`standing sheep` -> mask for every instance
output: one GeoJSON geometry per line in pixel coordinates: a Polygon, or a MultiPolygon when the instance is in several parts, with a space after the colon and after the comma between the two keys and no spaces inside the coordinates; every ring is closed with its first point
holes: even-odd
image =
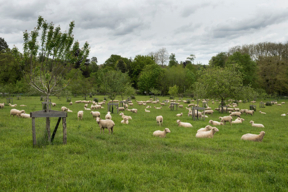
{"type": "Polygon", "coordinates": [[[13,118],[15,115],[19,117],[21,114],[21,113],[25,113],[25,110],[23,110],[11,109],[10,112],[10,117],[12,114],[13,118]]]}
{"type": "Polygon", "coordinates": [[[241,116],[241,112],[233,112],[229,111],[230,115],[231,116],[235,116],[240,117],[241,116]]]}
{"type": "Polygon", "coordinates": [[[110,133],[113,134],[113,128],[115,125],[115,123],[111,120],[109,119],[103,120],[98,117],[97,116],[96,121],[98,124],[100,128],[100,133],[102,133],[102,129],[104,134],[104,128],[107,128],[109,131],[109,135],[110,133]]]}
{"type": "Polygon", "coordinates": [[[170,128],[165,128],[164,131],[162,131],[158,130],[153,132],[153,136],[164,137],[166,137],[166,134],[172,132],[168,129],[170,128]]]}
{"type": "Polygon", "coordinates": [[[91,111],[90,113],[92,114],[93,118],[96,117],[94,118],[99,117],[100,117],[100,112],[98,111],[93,112],[95,111],[91,111]]]}
{"type": "Polygon", "coordinates": [[[161,116],[156,116],[156,120],[157,124],[162,125],[163,123],[163,116],[159,115],[161,116]]]}
{"type": "Polygon", "coordinates": [[[220,120],[221,118],[221,123],[222,121],[225,125],[226,122],[230,122],[230,125],[232,125],[232,117],[230,116],[225,116],[223,117],[219,117],[220,120]]]}
{"type": "Polygon", "coordinates": [[[105,119],[110,119],[111,121],[112,117],[110,113],[110,111],[108,111],[105,117],[105,119]]]}
{"type": "Polygon", "coordinates": [[[265,134],[264,130],[263,132],[262,130],[259,135],[255,134],[248,133],[243,135],[241,138],[241,140],[242,140],[257,141],[262,142],[263,138],[265,134]]]}
{"type": "Polygon", "coordinates": [[[78,119],[79,122],[79,117],[82,121],[83,115],[84,112],[83,111],[78,111],[77,115],[78,119]]]}

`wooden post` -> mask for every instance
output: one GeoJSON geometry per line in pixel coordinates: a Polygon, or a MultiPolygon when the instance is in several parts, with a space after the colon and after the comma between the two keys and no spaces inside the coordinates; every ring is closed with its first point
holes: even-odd
{"type": "Polygon", "coordinates": [[[67,142],[67,138],[66,123],[66,117],[62,117],[63,132],[63,144],[66,144],[67,142]]]}
{"type": "Polygon", "coordinates": [[[46,127],[48,138],[48,140],[49,144],[51,140],[50,139],[51,134],[50,133],[50,118],[48,117],[46,117],[46,127]]]}
{"type": "Polygon", "coordinates": [[[35,124],[35,117],[32,117],[32,131],[33,145],[34,147],[36,144],[36,137],[35,124]]]}

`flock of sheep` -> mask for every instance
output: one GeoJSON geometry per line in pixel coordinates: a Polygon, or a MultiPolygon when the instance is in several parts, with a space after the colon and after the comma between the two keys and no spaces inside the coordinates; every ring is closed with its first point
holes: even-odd
{"type": "MultiPolygon", "coordinates": [[[[224,108],[223,110],[227,111],[231,114],[228,116],[219,117],[220,121],[209,120],[209,125],[204,128],[197,129],[196,138],[213,138],[214,134],[220,130],[216,127],[211,126],[219,126],[223,125],[227,122],[231,123],[229,125],[243,123],[244,119],[240,116],[245,113],[253,116],[255,110],[241,109],[236,107],[239,106],[235,103],[233,103],[224,108]],[[233,122],[233,116],[237,117],[233,122]]],[[[109,111],[105,116],[105,119],[101,119],[100,116],[101,115],[99,111],[91,111],[91,109],[104,109],[103,105],[107,102],[105,100],[101,102],[87,101],[75,101],[75,103],[84,103],[84,110],[89,111],[93,118],[95,118],[100,128],[100,133],[104,132],[104,129],[107,128],[112,135],[113,132],[113,128],[115,124],[109,111]],[[91,107],[89,109],[87,105],[91,103],[91,107]]],[[[249,133],[245,134],[240,138],[243,140],[258,141],[262,142],[265,132],[261,131],[259,135],[249,133]]],[[[26,118],[30,118],[30,114],[26,114],[24,110],[10,109],[10,116],[16,116],[26,118]]],[[[150,104],[156,104],[160,101],[153,101],[151,99],[146,101],[137,101],[138,105],[142,105],[146,106],[145,112],[150,112],[149,108],[151,108],[150,104]]],[[[134,108],[129,110],[129,106],[133,106],[133,102],[130,101],[122,107],[118,107],[118,111],[129,111],[135,113],[137,113],[138,110],[134,108]]],[[[159,137],[166,137],[166,134],[171,132],[169,128],[165,128],[163,131],[159,130],[153,132],[153,135],[159,137]]],[[[122,118],[121,123],[125,124],[129,124],[129,120],[132,120],[132,117],[126,115],[122,112],[119,114],[122,118]]],[[[188,128],[193,127],[191,123],[183,122],[179,119],[176,121],[178,126],[188,128]]],[[[156,121],[159,126],[163,125],[163,116],[160,115],[156,117],[156,121]]],[[[186,108],[188,111],[188,116],[192,116],[192,106],[198,106],[193,104],[189,104],[186,108]]],[[[251,120],[250,122],[253,127],[264,128],[264,124],[255,123],[251,120]]],[[[163,106],[167,103],[177,101],[171,100],[172,101],[166,100],[166,102],[160,103],[161,107],[153,107],[157,110],[161,110],[163,106]]],[[[213,114],[214,111],[210,107],[206,106],[205,110],[205,114],[213,114]]],[[[84,114],[83,110],[77,112],[78,121],[82,119],[84,114]]],[[[74,112],[63,105],[60,110],[68,112],[74,112]]],[[[201,118],[205,116],[202,112],[198,111],[199,112],[194,112],[201,118]]],[[[9,107],[15,108],[17,104],[12,105],[9,103],[9,107]]],[[[179,117],[183,116],[183,112],[175,115],[179,117]]],[[[4,103],[0,103],[0,108],[4,108],[4,103]]],[[[285,104],[285,102],[278,104],[275,102],[274,104],[280,105],[285,104]]],[[[184,107],[178,103],[178,104],[180,109],[184,107]]],[[[215,110],[222,111],[221,108],[216,108],[215,110]]],[[[56,106],[56,103],[52,103],[52,106],[56,106]]],[[[259,111],[262,114],[266,114],[265,112],[259,111]]],[[[25,107],[27,105],[20,105],[21,107],[25,107]]],[[[281,114],[281,116],[286,116],[286,114],[281,114]]],[[[119,102],[117,99],[113,102],[119,102]]],[[[70,102],[70,106],[74,103],[70,102]]],[[[187,101],[183,100],[184,104],[187,101]]],[[[212,99],[212,105],[214,102],[212,99]]],[[[169,108],[172,106],[170,104],[169,108]]]]}

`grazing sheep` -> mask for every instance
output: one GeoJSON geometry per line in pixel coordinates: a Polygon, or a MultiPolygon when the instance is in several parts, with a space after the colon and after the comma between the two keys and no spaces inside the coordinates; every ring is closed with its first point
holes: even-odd
{"type": "Polygon", "coordinates": [[[245,111],[249,109],[242,109],[238,112],[245,113],[247,112],[245,111]]]}
{"type": "Polygon", "coordinates": [[[145,112],[150,112],[150,110],[145,109],[145,112]]]}
{"type": "Polygon", "coordinates": [[[159,115],[161,116],[156,116],[156,120],[157,124],[162,125],[163,123],[163,116],[159,115]]]}
{"type": "Polygon", "coordinates": [[[225,116],[223,117],[219,117],[220,120],[221,118],[221,123],[222,121],[225,125],[226,122],[230,122],[230,125],[232,125],[232,117],[230,116],[225,116]]]}
{"type": "Polygon", "coordinates": [[[208,122],[212,125],[223,125],[223,122],[220,122],[211,120],[208,122]]]}
{"type": "Polygon", "coordinates": [[[124,120],[125,116],[126,118],[132,120],[132,117],[130,116],[123,115],[125,114],[122,112],[119,114],[124,120]]]}
{"type": "Polygon", "coordinates": [[[266,112],[258,111],[262,114],[266,114],[266,112]]]}
{"type": "Polygon", "coordinates": [[[156,107],[154,106],[155,109],[162,109],[162,107],[156,107]]]}
{"type": "Polygon", "coordinates": [[[213,138],[214,135],[216,131],[216,127],[214,127],[209,131],[201,131],[196,133],[196,137],[199,138],[213,138]]]}
{"type": "Polygon", "coordinates": [[[183,108],[183,105],[180,105],[177,107],[182,108],[183,108]]]}
{"type": "Polygon", "coordinates": [[[88,108],[84,107],[85,110],[90,110],[92,109],[88,108]]]}
{"type": "Polygon", "coordinates": [[[85,103],[84,108],[87,108],[88,106],[88,104],[86,104],[85,103]]]}
{"type": "Polygon", "coordinates": [[[22,114],[20,113],[25,113],[25,110],[23,110],[11,109],[10,112],[10,117],[12,114],[13,118],[16,114],[16,116],[20,116],[22,114]]]}
{"type": "Polygon", "coordinates": [[[123,107],[118,107],[118,110],[121,111],[125,111],[125,108],[123,107]]]}
{"type": "Polygon", "coordinates": [[[89,112],[92,114],[93,118],[96,117],[94,118],[99,117],[100,117],[100,112],[96,111],[95,112],[93,111],[89,112]]]}
{"type": "Polygon", "coordinates": [[[231,116],[235,116],[240,117],[241,116],[241,112],[233,112],[229,111],[230,115],[231,116]]]}
{"type": "Polygon", "coordinates": [[[30,115],[31,114],[22,113],[19,115],[23,118],[31,118],[30,115]]]}
{"type": "Polygon", "coordinates": [[[232,125],[233,124],[243,123],[243,122],[245,119],[238,117],[238,118],[234,120],[236,121],[232,121],[232,125]]]}
{"type": "Polygon", "coordinates": [[[52,103],[54,102],[50,103],[53,105],[51,106],[56,106],[56,103],[52,103]]]}
{"type": "Polygon", "coordinates": [[[177,117],[179,117],[183,115],[183,113],[179,113],[181,114],[176,114],[177,117]]]}
{"type": "Polygon", "coordinates": [[[4,108],[5,104],[6,103],[0,103],[0,108],[4,108]]]}
{"type": "Polygon", "coordinates": [[[281,114],[281,116],[286,116],[286,114],[281,114]]]}
{"type": "Polygon", "coordinates": [[[132,111],[130,112],[137,113],[138,110],[134,108],[130,110],[132,111]]]}
{"type": "Polygon", "coordinates": [[[148,105],[146,108],[150,108],[152,107],[148,105]]]}
{"type": "MultiPolygon", "coordinates": [[[[197,132],[206,131],[208,131],[212,129],[213,127],[209,125],[208,124],[205,128],[201,128],[197,130],[197,132]]],[[[217,133],[219,130],[218,128],[214,127],[217,133]]]]}
{"type": "Polygon", "coordinates": [[[77,115],[78,119],[79,122],[79,118],[82,120],[84,112],[82,111],[78,111],[77,115]]]}
{"type": "Polygon", "coordinates": [[[20,107],[26,107],[28,105],[20,105],[20,107]]]}
{"type": "Polygon", "coordinates": [[[69,105],[73,105],[73,102],[70,102],[69,105]]]}
{"type": "Polygon", "coordinates": [[[120,122],[123,124],[128,124],[129,122],[127,117],[124,117],[122,121],[120,122]]]}
{"type": "Polygon", "coordinates": [[[178,126],[183,127],[187,127],[185,128],[189,127],[193,127],[192,124],[186,122],[182,122],[179,120],[177,120],[178,126]]]}
{"type": "Polygon", "coordinates": [[[105,117],[105,119],[110,119],[111,121],[112,117],[110,111],[108,111],[105,117]]]}
{"type": "Polygon", "coordinates": [[[285,102],[281,102],[281,104],[285,104],[285,102]]]}
{"type": "Polygon", "coordinates": [[[162,131],[158,130],[153,132],[153,136],[164,137],[166,137],[166,134],[172,132],[168,129],[170,128],[165,128],[164,131],[162,131]]]}
{"type": "Polygon", "coordinates": [[[264,125],[262,124],[255,124],[254,121],[251,120],[250,123],[251,123],[253,127],[259,127],[264,128],[264,125]]]}
{"type": "Polygon", "coordinates": [[[68,108],[64,106],[62,106],[61,109],[61,111],[68,111],[68,108]]]}
{"type": "Polygon", "coordinates": [[[9,103],[9,106],[14,107],[18,106],[17,105],[17,104],[12,105],[12,104],[9,103]]]}
{"type": "Polygon", "coordinates": [[[102,133],[102,129],[104,134],[104,128],[107,128],[109,131],[109,135],[110,133],[113,134],[113,128],[115,125],[115,123],[111,120],[110,119],[102,120],[102,119],[98,117],[97,116],[96,121],[98,124],[100,128],[100,133],[102,133]]]}
{"type": "Polygon", "coordinates": [[[255,134],[248,133],[243,135],[241,138],[241,140],[242,140],[257,141],[262,142],[263,138],[265,134],[264,130],[263,132],[262,130],[259,135],[255,134]]]}

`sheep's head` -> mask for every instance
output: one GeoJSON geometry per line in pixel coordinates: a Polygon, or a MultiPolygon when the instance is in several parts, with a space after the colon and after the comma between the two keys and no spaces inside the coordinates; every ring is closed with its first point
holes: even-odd
{"type": "Polygon", "coordinates": [[[210,120],[209,123],[212,124],[213,120],[210,120]]]}
{"type": "Polygon", "coordinates": [[[101,118],[97,117],[96,120],[96,121],[99,125],[101,118]]]}
{"type": "Polygon", "coordinates": [[[179,120],[177,120],[177,122],[179,125],[181,121],[179,120]]]}
{"type": "Polygon", "coordinates": [[[119,115],[122,116],[120,115],[124,115],[122,111],[119,115]]]}
{"type": "Polygon", "coordinates": [[[262,131],[261,130],[260,135],[264,135],[263,136],[266,134],[264,133],[266,132],[262,131]]]}
{"type": "Polygon", "coordinates": [[[25,110],[21,110],[21,113],[25,113],[25,110]]]}
{"type": "Polygon", "coordinates": [[[170,132],[169,128],[165,128],[164,130],[166,133],[170,133],[171,131],[170,132]]]}
{"type": "Polygon", "coordinates": [[[249,123],[251,123],[251,124],[255,122],[251,120],[249,123]]]}

